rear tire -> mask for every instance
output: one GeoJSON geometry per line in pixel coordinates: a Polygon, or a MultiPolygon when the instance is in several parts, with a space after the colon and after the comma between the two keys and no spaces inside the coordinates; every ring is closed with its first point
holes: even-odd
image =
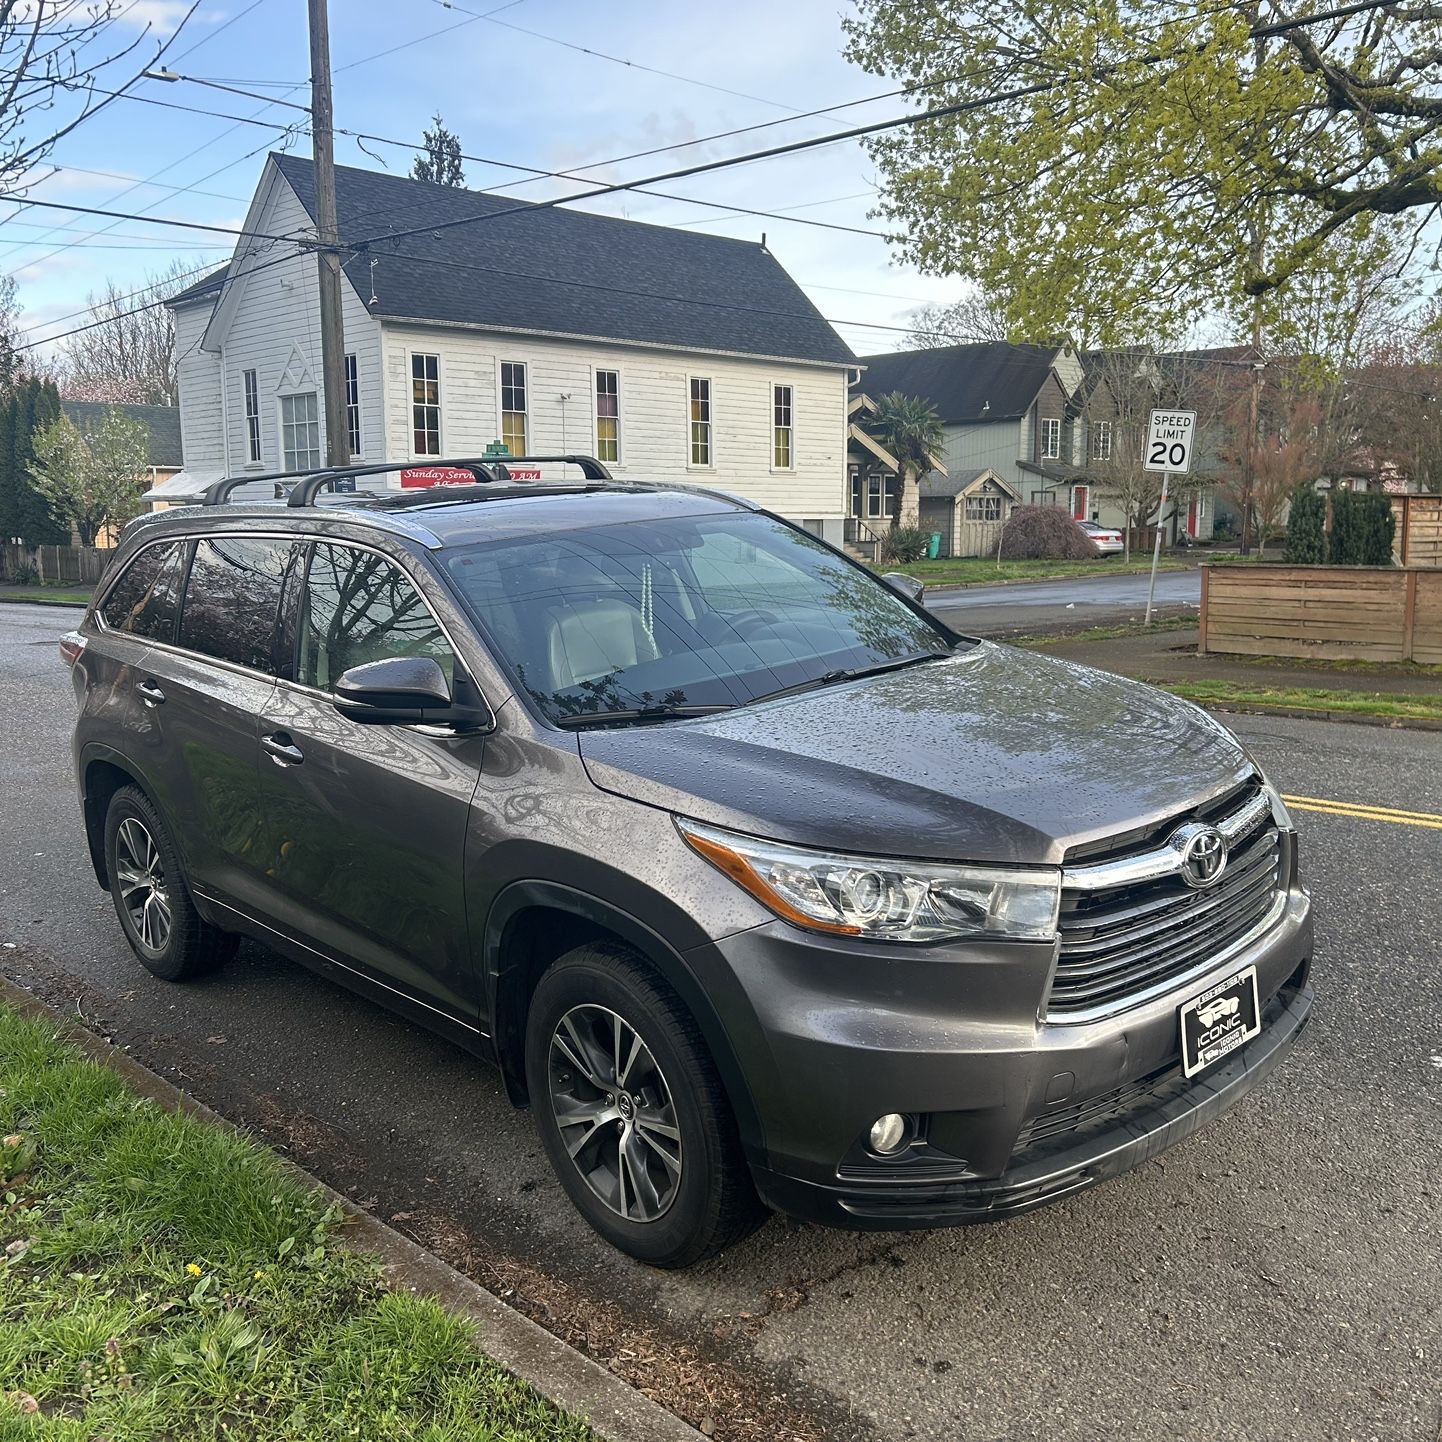
{"type": "Polygon", "coordinates": [[[560,1183],[591,1226],[622,1252],[658,1268],[681,1269],[723,1250],[758,1226],[766,1214],[754,1190],[730,1106],[698,1026],[677,997],[635,954],[620,946],[586,945],[560,957],[540,979],[529,1010],[525,1047],[527,1082],[538,1131],[560,1183]]]}
{"type": "Polygon", "coordinates": [[[210,972],[234,955],[240,938],[204,921],[194,907],[171,836],[148,797],[135,785],[118,789],[110,801],[105,822],[105,855],[112,899],[125,936],[139,960],[152,974],[166,981],[182,981],[210,972]]]}

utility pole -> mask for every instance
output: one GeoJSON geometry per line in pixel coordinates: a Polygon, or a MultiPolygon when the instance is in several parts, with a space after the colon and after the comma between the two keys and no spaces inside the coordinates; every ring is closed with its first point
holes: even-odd
{"type": "Polygon", "coordinates": [[[316,188],[320,317],[327,465],[344,466],[350,461],[346,399],[342,297],[333,148],[333,114],[328,31],[327,0],[309,0],[313,154],[316,188]]]}

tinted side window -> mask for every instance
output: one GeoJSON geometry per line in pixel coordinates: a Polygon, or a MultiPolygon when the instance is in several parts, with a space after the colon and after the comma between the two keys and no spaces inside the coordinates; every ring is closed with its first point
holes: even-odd
{"type": "Polygon", "coordinates": [[[184,546],[181,542],[156,543],[141,550],[127,567],[111,590],[102,609],[104,620],[109,628],[151,639],[172,640],[178,603],[184,546]]]}
{"type": "Polygon", "coordinates": [[[274,673],[275,635],[284,575],[295,548],[291,542],[276,539],[223,537],[198,541],[190,568],[180,626],[180,644],[188,649],[264,672],[274,673]]]}
{"type": "Polygon", "coordinates": [[[322,689],[331,690],[342,673],[354,666],[395,656],[431,655],[438,661],[448,680],[454,681],[454,654],[432,613],[406,575],[382,556],[348,547],[317,543],[314,548],[302,605],[298,682],[322,689]]]}

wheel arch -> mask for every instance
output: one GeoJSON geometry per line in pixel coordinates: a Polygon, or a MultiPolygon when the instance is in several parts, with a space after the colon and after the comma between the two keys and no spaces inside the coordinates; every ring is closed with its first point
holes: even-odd
{"type": "Polygon", "coordinates": [[[82,805],[87,844],[95,877],[102,890],[109,890],[109,881],[105,850],[105,820],[112,799],[118,791],[129,785],[138,786],[154,804],[154,793],[142,773],[124,758],[106,749],[93,749],[84,754],[81,765],[82,805]]]}
{"type": "Polygon", "coordinates": [[[484,936],[484,969],[487,1008],[496,1056],[510,1099],[518,1106],[528,1105],[524,1068],[525,1024],[536,983],[551,962],[578,946],[597,941],[616,940],[634,952],[673,989],[697,1023],[720,1076],[744,1143],[760,1148],[762,1139],[760,1118],[751,1091],[726,1028],[711,999],[683,955],[645,923],[614,903],[559,883],[535,880],[514,882],[497,895],[488,914],[484,936]]]}

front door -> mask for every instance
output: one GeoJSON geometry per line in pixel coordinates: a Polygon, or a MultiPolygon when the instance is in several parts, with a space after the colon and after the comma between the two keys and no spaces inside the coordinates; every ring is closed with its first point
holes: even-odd
{"type": "Polygon", "coordinates": [[[327,957],[447,1014],[473,1021],[476,1005],[467,938],[463,862],[469,807],[478,782],[484,739],[434,727],[360,724],[342,717],[331,702],[342,672],[364,663],[398,655],[433,655],[454,685],[460,665],[444,631],[407,573],[377,551],[317,541],[289,612],[297,632],[293,677],[281,677],[261,725],[261,781],[273,895],[269,911],[293,934],[327,957]]]}
{"type": "Polygon", "coordinates": [[[1085,520],[1089,518],[1089,486],[1082,484],[1074,486],[1072,494],[1072,515],[1075,520],[1085,520]]]}

